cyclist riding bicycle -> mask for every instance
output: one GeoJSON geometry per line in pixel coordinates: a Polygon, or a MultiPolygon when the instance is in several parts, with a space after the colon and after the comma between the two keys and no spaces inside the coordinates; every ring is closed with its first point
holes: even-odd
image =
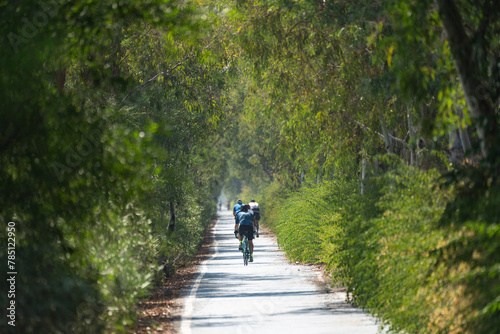
{"type": "Polygon", "coordinates": [[[237,215],[240,211],[242,204],[242,200],[240,199],[238,199],[236,204],[234,205],[233,210],[233,216],[235,219],[235,224],[234,233],[236,238],[238,238],[238,220],[237,215]]]}
{"type": "Polygon", "coordinates": [[[253,213],[255,218],[255,225],[254,223],[255,229],[256,237],[259,237],[259,229],[260,213],[259,204],[253,199],[249,202],[250,209],[253,213]]]}
{"type": "Polygon", "coordinates": [[[236,215],[239,226],[238,233],[239,231],[239,238],[238,238],[240,242],[239,249],[242,250],[242,245],[243,235],[246,235],[249,244],[250,252],[250,262],[253,262],[253,248],[254,248],[253,244],[254,222],[255,222],[254,218],[254,214],[249,210],[250,206],[245,204],[243,204],[240,209],[240,212],[236,215]]]}

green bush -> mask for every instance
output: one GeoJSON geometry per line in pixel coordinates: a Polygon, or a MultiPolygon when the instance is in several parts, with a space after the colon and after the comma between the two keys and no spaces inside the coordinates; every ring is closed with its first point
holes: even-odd
{"type": "Polygon", "coordinates": [[[276,231],[279,245],[290,259],[297,261],[315,263],[329,263],[332,270],[336,267],[333,260],[337,254],[338,247],[341,243],[345,221],[345,208],[348,204],[354,191],[353,184],[346,181],[337,180],[316,185],[312,185],[303,187],[293,194],[287,196],[277,183],[270,185],[266,191],[263,204],[264,210],[264,222],[276,231]]]}
{"type": "MultiPolygon", "coordinates": [[[[175,231],[170,232],[166,230],[167,224],[161,225],[155,228],[155,235],[157,235],[160,241],[158,250],[160,264],[165,267],[163,271],[167,276],[174,273],[176,268],[192,260],[199,248],[203,239],[204,234],[208,227],[215,212],[214,201],[196,200],[192,197],[188,197],[178,206],[175,231]]],[[[201,197],[206,194],[201,190],[198,196],[201,197]]]]}
{"type": "MultiPolygon", "coordinates": [[[[144,213],[148,206],[144,199],[147,192],[151,191],[150,176],[153,172],[150,165],[155,152],[149,145],[150,131],[142,138],[135,132],[128,131],[117,122],[111,127],[102,122],[81,122],[72,130],[87,133],[98,130],[92,148],[76,167],[59,174],[53,168],[54,163],[66,163],[67,153],[78,149],[82,139],[79,135],[68,136],[64,146],[56,145],[66,133],[52,129],[68,122],[55,118],[56,110],[46,114],[47,122],[40,124],[40,132],[53,130],[51,135],[46,134],[46,145],[35,146],[18,143],[11,150],[12,156],[2,155],[2,187],[9,190],[0,197],[2,212],[2,224],[12,221],[16,223],[16,268],[18,275],[16,296],[17,310],[16,331],[28,333],[37,331],[41,328],[50,333],[79,332],[99,332],[104,329],[123,330],[133,317],[133,305],[146,290],[150,282],[156,249],[155,241],[150,232],[149,221],[144,213]],[[28,159],[31,155],[38,159],[28,159]],[[32,171],[27,174],[23,169],[32,171]]],[[[6,240],[6,230],[2,229],[0,235],[6,240]]],[[[1,302],[5,305],[7,295],[2,295],[1,302]]],[[[1,254],[0,258],[6,263],[6,254],[1,254]]]]}
{"type": "MultiPolygon", "coordinates": [[[[496,172],[485,173],[474,166],[467,166],[449,175],[448,181],[456,188],[456,195],[454,200],[448,204],[439,225],[443,230],[450,231],[450,237],[447,243],[436,251],[437,262],[442,271],[449,273],[448,280],[451,286],[460,291],[460,314],[452,314],[453,318],[447,317],[440,323],[454,325],[453,317],[459,318],[464,332],[469,333],[497,333],[500,328],[500,208],[500,187],[496,172]]],[[[453,310],[457,309],[457,305],[453,305],[453,310]]]]}
{"type": "Polygon", "coordinates": [[[271,230],[271,231],[276,232],[276,225],[279,220],[278,215],[278,211],[280,207],[282,207],[286,199],[290,194],[289,190],[278,182],[274,182],[266,186],[261,197],[262,199],[259,203],[261,214],[261,223],[271,230]]]}
{"type": "Polygon", "coordinates": [[[345,279],[354,302],[368,309],[389,323],[393,329],[414,332],[427,332],[432,311],[447,301],[442,300],[430,302],[429,294],[433,284],[430,275],[436,263],[435,250],[446,241],[447,234],[438,228],[437,224],[451,195],[449,191],[443,191],[439,186],[439,174],[435,171],[424,172],[410,168],[402,167],[375,180],[377,184],[372,187],[372,193],[366,200],[359,195],[355,205],[351,209],[351,223],[347,225],[345,242],[342,257],[345,279]]]}
{"type": "Polygon", "coordinates": [[[415,333],[492,333],[497,329],[499,283],[498,266],[498,225],[495,219],[497,193],[491,187],[488,198],[467,203],[456,198],[456,189],[444,184],[444,179],[437,170],[424,171],[400,165],[381,176],[374,177],[366,184],[364,196],[360,194],[356,182],[339,181],[304,186],[294,193],[285,193],[278,183],[271,184],[264,194],[265,221],[277,232],[279,245],[291,260],[304,262],[325,263],[336,284],[344,284],[347,288],[349,299],[379,317],[391,330],[415,333]],[[492,214],[488,219],[483,218],[485,211],[492,214]]]}

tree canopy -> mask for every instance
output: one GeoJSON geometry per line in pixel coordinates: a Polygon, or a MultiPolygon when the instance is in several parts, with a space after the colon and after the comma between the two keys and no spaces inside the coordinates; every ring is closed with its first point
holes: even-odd
{"type": "MultiPolygon", "coordinates": [[[[0,139],[0,219],[5,226],[15,225],[15,267],[17,274],[16,329],[28,333],[44,328],[49,332],[126,332],[134,319],[133,306],[159,281],[193,256],[215,211],[217,198],[223,188],[233,197],[262,198],[263,222],[276,231],[287,256],[303,261],[327,263],[331,275],[351,293],[352,301],[368,309],[397,331],[426,332],[492,333],[499,330],[499,187],[500,9],[494,0],[329,1],[270,0],[178,1],[173,0],[77,1],[54,0],[45,4],[26,1],[1,2],[0,139]],[[306,239],[293,224],[311,233],[306,239]]],[[[5,264],[14,256],[4,251],[0,257],[5,264]]],[[[10,297],[3,294],[0,300],[6,306],[10,297]]],[[[2,238],[7,241],[9,230],[2,229],[2,238]]],[[[1,328],[15,329],[3,321],[1,328]]]]}

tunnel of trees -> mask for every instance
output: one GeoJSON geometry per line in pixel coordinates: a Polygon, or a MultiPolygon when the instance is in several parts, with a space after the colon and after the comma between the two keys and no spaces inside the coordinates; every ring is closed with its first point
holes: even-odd
{"type": "Polygon", "coordinates": [[[277,234],[280,246],[295,262],[324,263],[335,283],[346,287],[351,302],[371,312],[393,330],[411,333],[495,333],[500,331],[500,121],[500,8],[495,0],[362,0],[344,1],[322,0],[197,0],[46,1],[11,0],[0,2],[0,211],[3,273],[1,303],[4,312],[15,301],[15,320],[4,316],[0,326],[3,332],[91,333],[128,331],[134,322],[134,306],[158,283],[195,254],[214,212],[222,188],[231,200],[257,198],[263,209],[263,223],[277,234]],[[10,292],[9,272],[15,272],[15,298],[10,292]]]}

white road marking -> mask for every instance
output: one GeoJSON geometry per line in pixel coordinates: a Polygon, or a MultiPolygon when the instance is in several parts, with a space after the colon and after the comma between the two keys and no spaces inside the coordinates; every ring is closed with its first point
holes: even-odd
{"type": "MultiPolygon", "coordinates": [[[[185,300],[183,309],[181,317],[181,321],[180,334],[192,334],[191,325],[191,320],[194,307],[194,302],[196,298],[196,294],[203,278],[207,271],[207,262],[219,254],[218,247],[218,241],[214,239],[214,252],[210,257],[203,261],[200,267],[200,271],[195,281],[189,291],[188,295],[185,300]]],[[[219,221],[218,219],[213,229],[215,230],[219,221]]]]}

